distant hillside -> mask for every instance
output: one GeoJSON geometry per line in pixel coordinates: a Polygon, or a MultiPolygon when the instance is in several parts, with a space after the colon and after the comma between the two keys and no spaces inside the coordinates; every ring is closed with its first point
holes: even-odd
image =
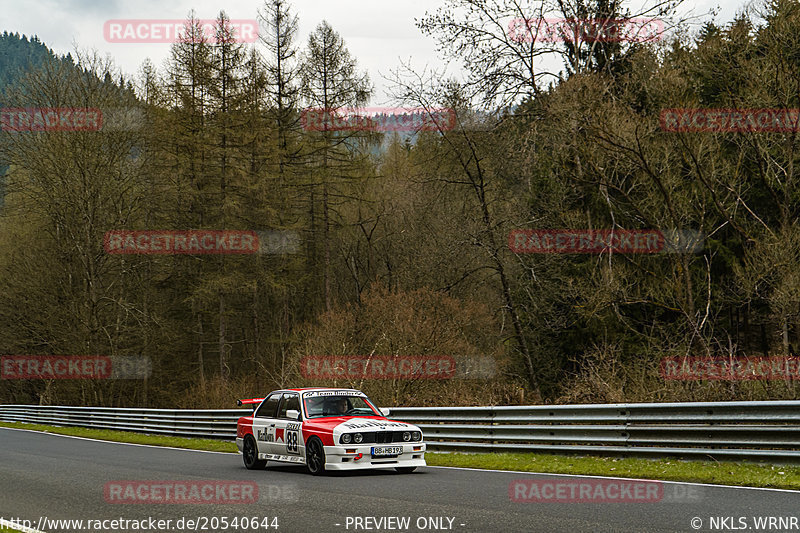
{"type": "Polygon", "coordinates": [[[0,37],[0,94],[2,94],[7,86],[11,85],[23,75],[26,70],[37,67],[50,59],[59,59],[72,62],[72,58],[69,54],[60,58],[54,54],[52,50],[45,45],[35,35],[29,39],[26,35],[21,36],[17,33],[11,33],[4,31],[0,37]]]}
{"type": "MultiPolygon", "coordinates": [[[[4,95],[6,88],[12,85],[22,77],[26,71],[39,66],[50,60],[60,60],[72,63],[72,58],[69,54],[59,57],[34,35],[29,40],[27,36],[5,31],[0,35],[0,107],[4,106],[4,95]]],[[[8,167],[0,161],[0,206],[2,206],[4,193],[4,182],[3,177],[8,167]]]]}

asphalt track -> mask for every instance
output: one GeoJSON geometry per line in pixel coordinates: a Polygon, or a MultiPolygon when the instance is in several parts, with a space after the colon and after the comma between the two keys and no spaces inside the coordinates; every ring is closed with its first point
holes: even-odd
{"type": "MultiPolygon", "coordinates": [[[[170,519],[210,517],[277,517],[280,532],[413,531],[500,532],[666,532],[758,530],[755,517],[784,517],[784,527],[777,521],[769,531],[800,531],[800,525],[794,526],[789,517],[800,519],[800,493],[795,492],[670,483],[663,484],[663,495],[658,502],[570,503],[521,503],[512,501],[508,487],[517,480],[569,483],[577,478],[536,474],[427,467],[409,475],[378,471],[318,477],[307,475],[302,467],[286,467],[272,463],[264,471],[247,471],[238,455],[119,444],[0,428],[0,517],[31,520],[35,528],[41,516],[50,519],[170,519]],[[214,480],[255,481],[259,487],[257,503],[233,505],[197,504],[111,504],[105,500],[104,485],[122,480],[214,480]],[[363,527],[355,528],[354,517],[409,517],[409,528],[377,528],[375,522],[361,522],[363,527]]],[[[206,531],[226,531],[220,526],[213,530],[209,521],[206,531]]],[[[41,528],[49,532],[68,529],[41,528]]],[[[593,480],[599,483],[610,483],[615,480],[593,480]]],[[[260,528],[249,531],[276,531],[260,528]]],[[[187,531],[173,527],[169,531],[187,531]]]]}

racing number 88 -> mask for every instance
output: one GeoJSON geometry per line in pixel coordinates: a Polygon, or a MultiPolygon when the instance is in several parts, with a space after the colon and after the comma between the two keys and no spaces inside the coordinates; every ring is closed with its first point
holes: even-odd
{"type": "Polygon", "coordinates": [[[288,431],[286,438],[287,448],[287,452],[292,453],[298,453],[298,431],[288,431]]]}

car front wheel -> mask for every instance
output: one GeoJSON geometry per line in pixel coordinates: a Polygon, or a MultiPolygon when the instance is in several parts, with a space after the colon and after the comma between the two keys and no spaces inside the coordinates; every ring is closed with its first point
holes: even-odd
{"type": "Polygon", "coordinates": [[[321,441],[317,437],[313,437],[307,442],[306,451],[306,464],[308,472],[314,475],[322,475],[325,471],[325,452],[321,441]]]}
{"type": "Polygon", "coordinates": [[[243,446],[243,459],[245,467],[250,470],[263,469],[266,467],[267,461],[258,459],[258,451],[255,440],[251,435],[246,435],[243,446]]]}

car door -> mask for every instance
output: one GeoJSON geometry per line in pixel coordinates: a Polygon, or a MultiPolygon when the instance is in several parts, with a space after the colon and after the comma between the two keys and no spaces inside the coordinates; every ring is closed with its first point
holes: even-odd
{"type": "Polygon", "coordinates": [[[305,452],[305,448],[302,437],[301,428],[301,422],[295,417],[289,417],[287,413],[290,411],[300,412],[300,399],[298,393],[283,393],[283,395],[276,420],[275,435],[275,439],[273,449],[275,454],[284,456],[287,461],[300,463],[304,462],[305,452]]]}
{"type": "Polygon", "coordinates": [[[272,454],[276,453],[273,449],[276,431],[276,419],[278,407],[282,396],[281,393],[273,393],[266,399],[261,404],[254,414],[253,423],[253,435],[255,436],[259,454],[272,454]]]}

